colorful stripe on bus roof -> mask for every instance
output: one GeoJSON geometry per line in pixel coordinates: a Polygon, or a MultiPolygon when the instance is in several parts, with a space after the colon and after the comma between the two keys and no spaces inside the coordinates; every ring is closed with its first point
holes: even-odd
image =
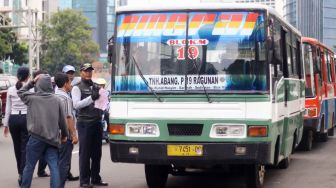
{"type": "MultiPolygon", "coordinates": [[[[187,13],[138,13],[136,14],[132,14],[120,15],[118,21],[118,32],[117,37],[131,37],[154,36],[158,37],[163,36],[186,36],[187,18],[187,13]]],[[[198,35],[201,28],[206,27],[210,28],[208,35],[215,35],[239,37],[242,36],[250,36],[252,33],[257,21],[259,15],[262,14],[255,12],[208,12],[210,13],[202,12],[197,12],[193,13],[189,13],[189,36],[198,35]]]]}

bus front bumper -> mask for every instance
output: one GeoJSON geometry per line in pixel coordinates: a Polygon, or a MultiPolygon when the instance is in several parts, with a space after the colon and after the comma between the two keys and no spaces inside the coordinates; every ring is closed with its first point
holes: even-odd
{"type": "Polygon", "coordinates": [[[111,158],[113,162],[137,163],[152,164],[158,164],[163,165],[167,164],[184,165],[207,165],[211,164],[215,165],[218,164],[272,164],[273,162],[271,152],[272,150],[270,142],[246,143],[179,143],[147,142],[138,142],[116,141],[110,141],[110,146],[111,158]],[[203,152],[202,156],[167,156],[167,145],[177,145],[179,144],[187,145],[191,144],[203,146],[203,152]],[[237,147],[245,147],[245,154],[237,154],[237,147]],[[137,148],[138,152],[137,154],[131,153],[130,150],[134,150],[134,148],[137,148]]]}

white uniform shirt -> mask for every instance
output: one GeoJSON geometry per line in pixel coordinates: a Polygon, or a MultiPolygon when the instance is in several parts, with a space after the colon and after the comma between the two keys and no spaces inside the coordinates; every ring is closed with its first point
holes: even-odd
{"type": "Polygon", "coordinates": [[[6,127],[8,126],[9,118],[10,115],[13,114],[27,114],[27,107],[22,101],[17,94],[17,90],[15,86],[11,86],[7,91],[6,105],[5,116],[3,121],[3,125],[6,127]]]}

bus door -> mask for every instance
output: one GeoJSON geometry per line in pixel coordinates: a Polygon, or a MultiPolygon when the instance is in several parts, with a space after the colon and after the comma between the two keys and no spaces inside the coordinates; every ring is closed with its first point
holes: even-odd
{"type": "Polygon", "coordinates": [[[281,137],[281,141],[282,145],[280,155],[288,156],[286,155],[289,151],[286,149],[289,148],[287,144],[289,132],[291,130],[289,130],[291,122],[288,117],[289,117],[290,113],[290,80],[291,80],[290,76],[292,73],[292,65],[291,50],[290,46],[291,40],[290,32],[285,28],[282,28],[281,34],[282,48],[281,46],[283,56],[283,60],[284,78],[285,79],[284,86],[284,95],[283,112],[284,118],[282,132],[281,137]]]}

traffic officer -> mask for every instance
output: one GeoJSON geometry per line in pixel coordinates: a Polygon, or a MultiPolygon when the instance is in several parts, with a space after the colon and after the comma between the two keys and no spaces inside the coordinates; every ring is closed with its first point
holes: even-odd
{"type": "Polygon", "coordinates": [[[71,93],[73,101],[74,107],[77,111],[77,126],[79,141],[79,154],[80,176],[80,187],[92,187],[92,185],[99,186],[108,186],[108,183],[102,181],[100,174],[100,165],[102,153],[102,128],[101,124],[102,110],[98,109],[94,107],[94,101],[99,98],[99,87],[93,83],[92,78],[92,72],[94,69],[90,63],[80,65],[80,74],[81,80],[78,84],[74,86],[71,93]],[[91,169],[90,166],[90,159],[91,161],[91,169]]]}

